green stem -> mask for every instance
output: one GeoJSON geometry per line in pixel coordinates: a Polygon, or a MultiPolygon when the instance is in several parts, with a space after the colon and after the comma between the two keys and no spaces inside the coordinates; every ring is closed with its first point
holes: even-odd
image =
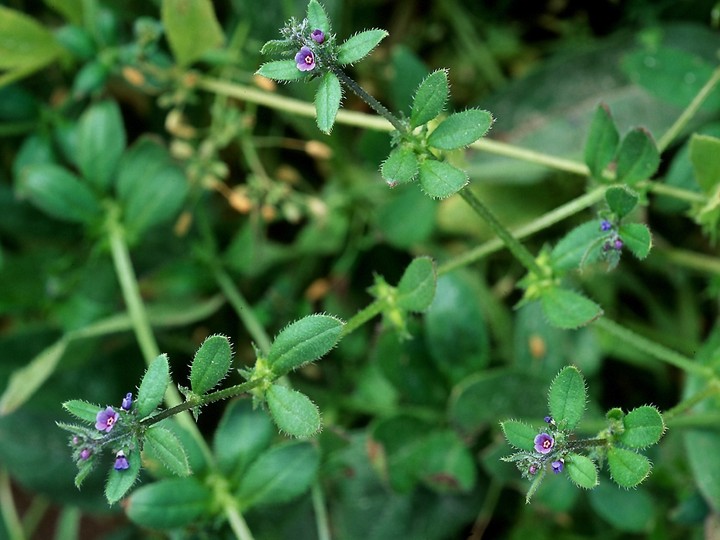
{"type": "Polygon", "coordinates": [[[140,424],[147,427],[180,413],[197,407],[201,407],[215,402],[244,394],[263,383],[265,381],[259,380],[249,381],[207,394],[196,401],[186,401],[142,420],[140,424]]]}
{"type": "Polygon", "coordinates": [[[686,126],[695,115],[720,80],[720,68],[717,68],[710,78],[674,123],[659,140],[657,144],[658,150],[662,153],[686,126]]]}
{"type": "Polygon", "coordinates": [[[354,93],[367,104],[376,112],[390,123],[395,129],[401,133],[406,133],[409,128],[374,97],[368,93],[339,67],[332,65],[329,70],[337,76],[341,83],[354,93]]]}
{"type": "MultiPolygon", "coordinates": [[[[152,332],[147,313],[140,294],[136,275],[130,259],[129,250],[125,237],[125,232],[119,220],[119,208],[114,206],[109,209],[106,227],[114,265],[121,287],[123,295],[137,340],[147,364],[159,355],[159,348],[152,332]]],[[[214,458],[210,449],[189,413],[186,411],[177,416],[179,424],[183,425],[196,441],[209,465],[214,466],[214,458]]],[[[247,526],[235,529],[234,525],[244,524],[243,517],[234,505],[225,502],[223,510],[237,536],[241,540],[254,540],[247,526]]],[[[182,404],[182,399],[178,391],[173,386],[169,386],[165,395],[165,402],[171,408],[182,404]]]]}
{"type": "Polygon", "coordinates": [[[583,439],[571,441],[567,442],[567,447],[571,450],[576,450],[594,447],[607,446],[608,440],[604,438],[593,438],[591,439],[583,439]]]}
{"type": "Polygon", "coordinates": [[[271,341],[264,329],[257,319],[251,307],[240,292],[228,274],[219,265],[213,263],[211,266],[216,280],[224,294],[242,321],[245,328],[256,343],[263,354],[267,355],[271,345],[271,341]]]}
{"type": "Polygon", "coordinates": [[[703,389],[691,396],[683,400],[663,414],[663,417],[666,422],[670,421],[682,413],[687,411],[699,403],[707,399],[720,393],[720,382],[717,378],[712,378],[703,389]]]}
{"type": "MultiPolygon", "coordinates": [[[[525,238],[584,210],[601,200],[604,196],[606,187],[599,187],[594,190],[558,207],[510,233],[517,239],[525,238]]],[[[477,247],[449,260],[438,267],[438,275],[442,275],[459,267],[467,265],[501,249],[504,245],[502,241],[497,238],[493,238],[477,247]]]]}
{"type": "Polygon", "coordinates": [[[0,470],[0,510],[7,533],[10,540],[24,540],[25,537],[20,519],[13,498],[10,478],[6,470],[3,466],[0,470]]]}
{"type": "Polygon", "coordinates": [[[674,430],[679,429],[693,429],[714,430],[716,431],[720,429],[720,412],[694,412],[691,414],[673,417],[667,420],[667,427],[674,430]]]}
{"type": "Polygon", "coordinates": [[[347,322],[343,327],[340,337],[340,340],[351,333],[383,311],[384,303],[378,300],[375,300],[370,304],[359,312],[349,320],[347,322]]]}
{"type": "Polygon", "coordinates": [[[471,535],[467,540],[481,540],[487,527],[491,520],[498,502],[500,494],[502,490],[502,483],[494,477],[492,477],[481,508],[479,513],[474,522],[471,535]]]}
{"type": "Polygon", "coordinates": [[[676,249],[667,249],[659,248],[657,251],[658,256],[662,257],[673,263],[696,271],[713,274],[720,275],[720,259],[711,256],[693,252],[676,249]]]}
{"type": "Polygon", "coordinates": [[[331,540],[331,535],[323,490],[319,484],[319,481],[316,480],[311,488],[312,502],[315,514],[318,540],[331,540]]]}
{"type": "Polygon", "coordinates": [[[705,378],[709,378],[713,377],[713,372],[710,368],[697,363],[673,350],[652,341],[635,333],[604,317],[603,317],[592,323],[597,327],[623,342],[632,346],[668,364],[678,368],[688,373],[698,375],[705,378]]]}
{"type": "Polygon", "coordinates": [[[542,276],[542,270],[531,253],[502,225],[492,213],[471,190],[466,188],[460,191],[461,196],[481,218],[483,218],[509,250],[528,271],[538,276],[542,276]]]}
{"type": "Polygon", "coordinates": [[[679,188],[655,181],[648,181],[640,184],[639,187],[647,187],[647,190],[657,195],[662,195],[671,197],[675,199],[691,203],[704,203],[707,201],[707,197],[701,193],[685,189],[679,188]]]}

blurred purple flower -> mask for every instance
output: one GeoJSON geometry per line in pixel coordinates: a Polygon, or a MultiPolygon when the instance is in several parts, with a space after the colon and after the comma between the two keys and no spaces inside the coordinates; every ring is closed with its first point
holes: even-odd
{"type": "Polygon", "coordinates": [[[541,454],[546,454],[552,451],[555,442],[552,436],[546,433],[541,433],[535,437],[534,442],[534,447],[537,452],[541,454]]]}
{"type": "Polygon", "coordinates": [[[119,415],[112,407],[108,406],[105,410],[101,410],[101,411],[97,413],[95,428],[101,431],[110,432],[114,426],[118,419],[119,415]]]}
{"type": "Polygon", "coordinates": [[[295,56],[295,60],[297,67],[300,71],[309,71],[315,68],[315,59],[314,54],[310,48],[303,46],[300,50],[295,56]]]}
{"type": "Polygon", "coordinates": [[[610,221],[606,220],[601,220],[600,229],[602,231],[609,231],[612,227],[612,225],[610,221]]]}
{"type": "Polygon", "coordinates": [[[564,461],[565,460],[562,459],[554,461],[551,464],[552,469],[555,474],[557,474],[563,471],[564,465],[564,461]]]}
{"type": "Polygon", "coordinates": [[[132,393],[127,393],[125,397],[122,401],[121,408],[126,411],[129,411],[132,406],[133,401],[132,397],[132,393]]]}
{"type": "Polygon", "coordinates": [[[325,39],[325,35],[323,31],[319,29],[314,29],[311,34],[311,37],[316,43],[321,44],[323,43],[325,39]]]}
{"type": "Polygon", "coordinates": [[[114,466],[114,470],[125,470],[129,468],[129,464],[127,458],[122,450],[116,453],[116,458],[114,466]]]}
{"type": "Polygon", "coordinates": [[[87,460],[91,455],[91,450],[87,448],[85,448],[81,450],[80,455],[80,459],[83,460],[87,460]]]}

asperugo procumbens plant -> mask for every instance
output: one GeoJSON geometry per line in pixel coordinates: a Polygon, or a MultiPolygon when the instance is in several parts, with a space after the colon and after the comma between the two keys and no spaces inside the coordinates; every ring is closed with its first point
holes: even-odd
{"type": "Polygon", "coordinates": [[[206,339],[196,353],[191,365],[190,387],[179,387],[186,401],[170,409],[158,410],[171,380],[167,355],[161,354],[150,364],[135,395],[128,393],[117,408],[112,406],[101,407],[81,400],[72,400],[63,404],[64,408],[87,425],[61,423],[57,424],[71,433],[70,443],[79,471],[74,481],[78,487],[100,461],[102,452],[108,451],[115,457],[104,493],[111,504],[122,498],[137,480],[141,467],[141,452],[148,450],[173,474],[187,477],[191,472],[186,451],[178,437],[160,423],[165,419],[190,409],[196,418],[204,405],[250,392],[256,405],[265,404],[280,431],[295,437],[309,437],[321,429],[319,410],[306,395],[278,383],[278,379],[291,371],[323,356],[338,342],[344,323],[329,315],[311,315],[289,325],[279,333],[265,356],[259,354],[254,367],[240,372],[247,382],[220,390],[211,391],[231,370],[232,352],[229,340],[217,334],[206,339]]]}
{"type": "Polygon", "coordinates": [[[585,380],[579,370],[572,365],[562,369],[553,381],[548,392],[549,415],[544,418],[546,426],[538,428],[517,420],[508,420],[500,423],[507,441],[519,451],[502,459],[515,463],[524,477],[532,480],[526,496],[528,503],[549,471],[555,474],[566,473],[577,486],[592,490],[598,483],[598,468],[607,463],[613,481],[623,488],[633,488],[642,482],[650,473],[651,461],[637,451],[653,445],[659,441],[666,429],[662,416],[655,407],[647,405],[635,408],[626,414],[619,408],[610,409],[606,415],[607,427],[591,438],[579,438],[575,432],[584,413],[587,399],[585,380]]]}

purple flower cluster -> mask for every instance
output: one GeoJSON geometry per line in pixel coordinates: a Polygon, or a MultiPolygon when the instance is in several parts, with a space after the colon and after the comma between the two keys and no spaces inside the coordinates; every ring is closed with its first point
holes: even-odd
{"type": "Polygon", "coordinates": [[[297,68],[301,71],[305,72],[313,70],[316,66],[316,60],[315,53],[309,45],[313,42],[319,45],[324,44],[326,36],[324,32],[320,29],[314,29],[310,35],[311,42],[305,42],[309,44],[307,45],[303,45],[294,58],[297,68]]]}

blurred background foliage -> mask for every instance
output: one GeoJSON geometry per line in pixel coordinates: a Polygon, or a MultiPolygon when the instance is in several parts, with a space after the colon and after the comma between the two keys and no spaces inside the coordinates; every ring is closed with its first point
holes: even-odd
{"type": "MultiPolygon", "coordinates": [[[[64,434],[53,423],[63,417],[60,403],[75,397],[106,405],[136,386],[145,366],[125,311],[102,222],[63,221],[43,212],[22,194],[24,168],[46,162],[78,171],[78,122],[92,104],[106,99],[118,103],[129,147],[141,140],[156,141],[184,171],[188,192],[169,216],[156,217],[129,237],[132,259],[160,346],[170,356],[176,381],[184,380],[193,351],[209,333],[224,333],[233,340],[238,367],[254,361],[252,341],[218,276],[217,267],[237,286],[270,336],[301,315],[324,311],[347,319],[370,302],[367,290],[377,273],[395,284],[413,256],[427,254],[442,262],[489,239],[492,235],[457,197],[441,202],[429,200],[412,185],[389,190],[377,172],[389,149],[389,135],[339,124],[330,138],[320,134],[310,118],[202,88],[211,78],[311,102],[314,85],[270,86],[252,75],[264,60],[258,50],[288,18],[306,12],[303,0],[220,0],[213,2],[220,28],[200,28],[194,38],[209,45],[197,58],[169,43],[162,34],[160,2],[140,0],[5,0],[2,5],[38,21],[26,35],[37,47],[0,60],[0,386],[0,458],[4,494],[10,493],[34,538],[130,538],[151,534],[131,523],[120,508],[105,505],[99,472],[78,492],[64,434]]],[[[591,328],[567,333],[548,326],[533,305],[514,310],[523,269],[502,250],[441,278],[435,303],[427,314],[408,322],[412,340],[401,341],[391,328],[373,322],[345,339],[331,357],[294,375],[292,382],[318,402],[327,428],[317,440],[324,456],[320,470],[336,538],[467,538],[475,527],[489,538],[700,538],[717,536],[718,485],[697,486],[704,469],[691,470],[684,448],[683,429],[672,430],[653,453],[654,475],[639,489],[625,492],[604,481],[596,491],[582,493],[562,478],[549,478],[530,507],[523,504],[522,485],[512,467],[497,460],[507,453],[497,422],[509,417],[540,419],[545,415],[544,392],[557,369],[571,362],[579,366],[590,382],[592,401],[584,431],[593,432],[603,407],[654,404],[664,411],[677,403],[686,389],[683,375],[591,328]],[[439,465],[433,477],[431,459],[438,445],[463,448],[474,460],[470,471],[439,465]]],[[[352,69],[357,80],[390,108],[407,112],[416,86],[433,69],[449,67],[454,109],[479,105],[497,118],[491,138],[578,161],[591,115],[600,100],[608,104],[621,130],[644,125],[658,138],[675,120],[716,66],[720,37],[714,24],[715,0],[610,1],[325,0],[339,37],[377,26],[391,33],[372,57],[352,69]]],[[[718,272],[678,265],[677,250],[712,255],[716,247],[686,215],[688,203],[656,196],[639,214],[652,228],[656,250],[641,263],[627,256],[613,273],[590,267],[578,279],[611,318],[690,357],[705,349],[708,363],[715,357],[710,335],[717,315],[718,272]]],[[[452,158],[469,170],[473,189],[510,228],[526,224],[585,191],[583,177],[524,161],[472,151],[452,158]]],[[[316,538],[309,494],[290,503],[252,510],[246,517],[257,538],[316,538]]],[[[659,177],[668,184],[695,191],[685,145],[677,144],[664,154],[659,177]]],[[[525,242],[535,253],[593,214],[586,212],[535,234],[525,242]]],[[[716,92],[687,129],[717,135],[720,97],[716,92]]],[[[199,428],[210,439],[226,407],[217,403],[199,419],[199,428]]],[[[203,524],[179,537],[231,537],[223,524],[203,524]]],[[[0,27],[0,48],[13,48],[11,33],[0,27]]],[[[346,108],[367,112],[362,103],[347,96],[346,108]]],[[[173,194],[160,190],[151,195],[163,202],[173,194]]]]}

